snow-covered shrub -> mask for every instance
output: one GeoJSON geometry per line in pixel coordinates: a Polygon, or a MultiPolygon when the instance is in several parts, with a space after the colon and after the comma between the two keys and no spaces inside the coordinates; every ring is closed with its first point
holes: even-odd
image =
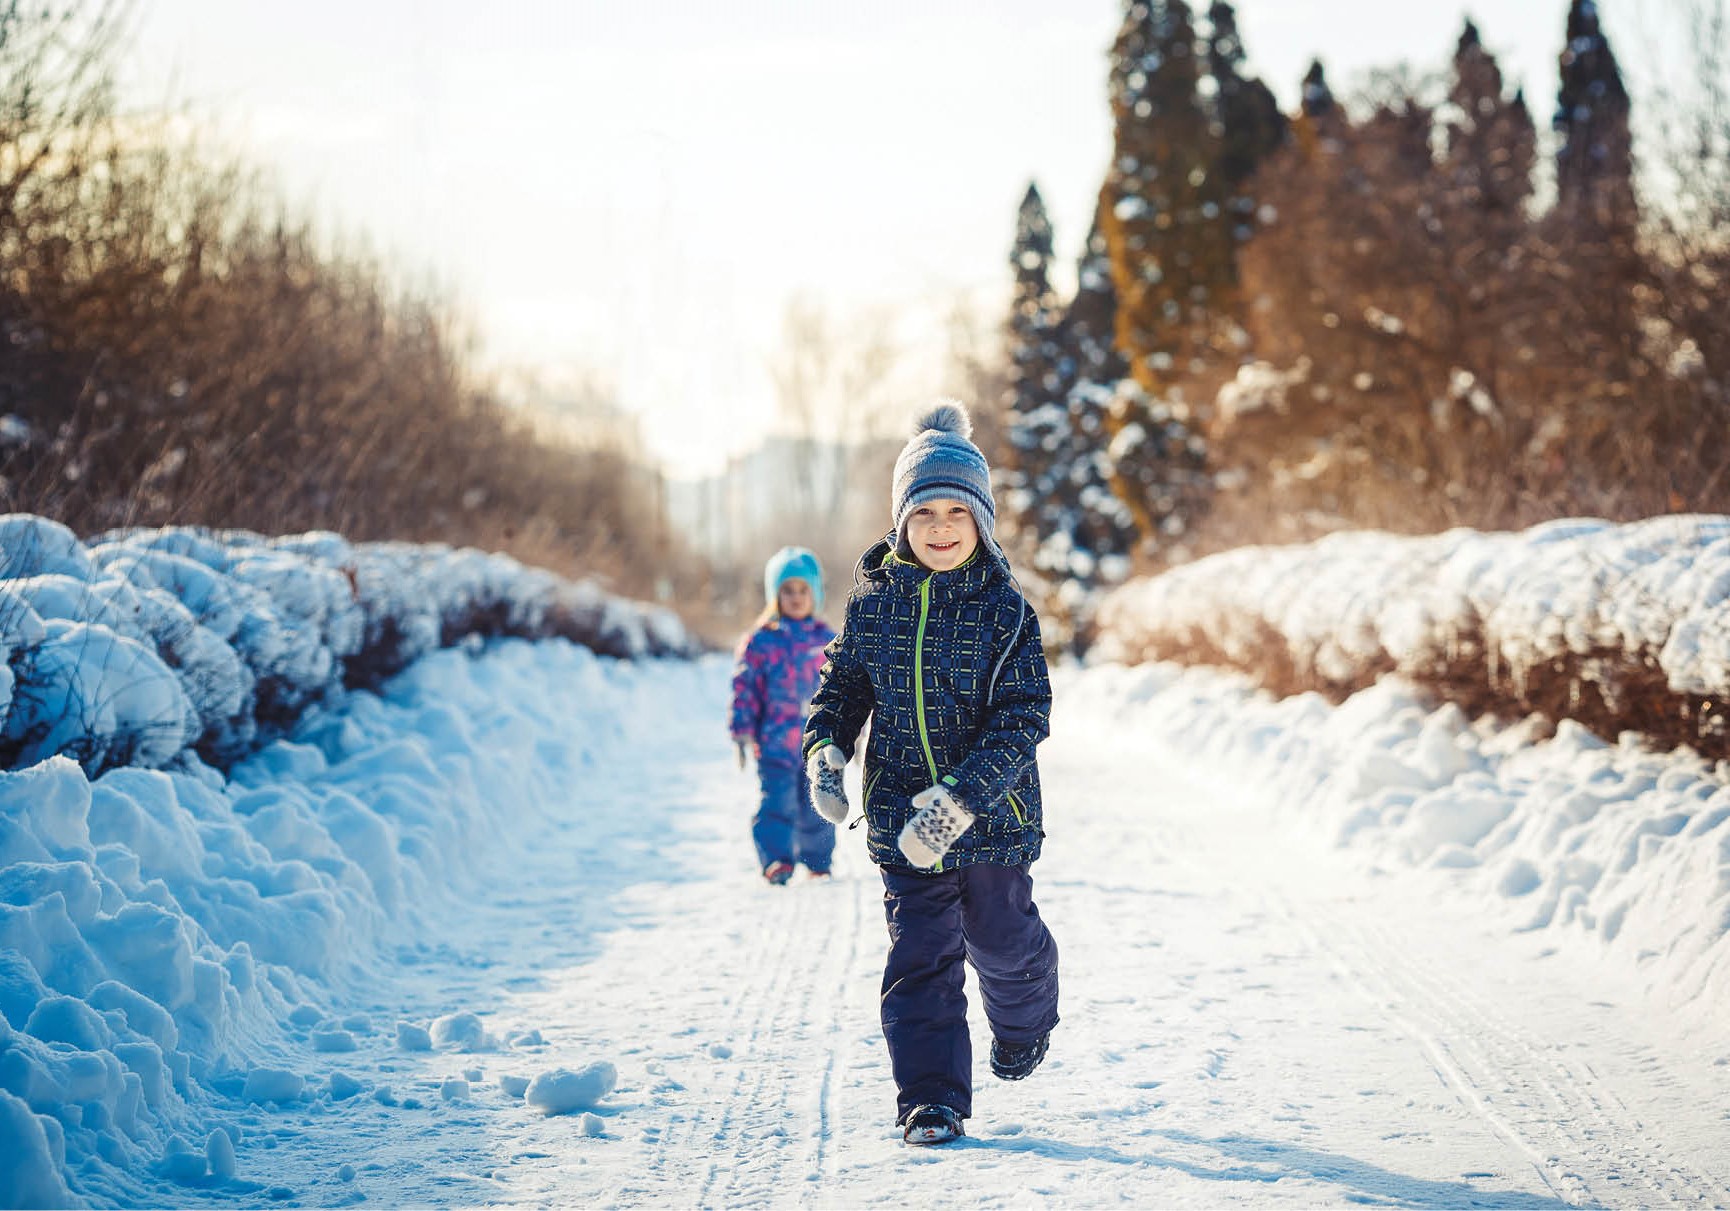
{"type": "Polygon", "coordinates": [[[0,515],[0,581],[48,573],[66,575],[81,580],[90,580],[96,568],[84,547],[70,529],[59,523],[29,514],[0,515]]]}
{"type": "Polygon", "coordinates": [[[377,686],[418,659],[470,636],[563,636],[603,654],[631,657],[693,654],[698,646],[672,612],[618,599],[587,583],[570,583],[501,555],[399,543],[352,544],[336,534],[315,533],[277,538],[179,527],[115,531],[85,547],[65,526],[28,515],[0,516],[0,636],[7,644],[0,680],[0,766],[35,760],[63,751],[94,772],[120,764],[166,767],[188,752],[225,767],[292,726],[304,711],[356,687],[377,686]]]}
{"type": "Polygon", "coordinates": [[[1610,738],[1626,729],[1642,730],[1667,744],[1691,744],[1720,756],[1730,750],[1720,699],[1730,694],[1730,517],[1678,515],[1619,525],[1592,519],[1565,519],[1506,534],[1461,530],[1421,537],[1347,531],[1303,546],[1238,548],[1123,587],[1108,597],[1100,612],[1102,653],[1122,660],[1165,659],[1238,667],[1282,694],[1317,688],[1338,699],[1394,671],[1472,708],[1577,719],[1610,738]]]}

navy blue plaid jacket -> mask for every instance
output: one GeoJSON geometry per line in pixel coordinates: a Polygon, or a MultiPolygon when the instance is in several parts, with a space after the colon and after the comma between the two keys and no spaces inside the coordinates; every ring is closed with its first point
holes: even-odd
{"type": "Polygon", "coordinates": [[[864,808],[870,857],[881,866],[910,870],[895,841],[914,811],[910,798],[941,779],[978,819],[943,860],[942,869],[976,863],[1023,865],[1038,858],[1044,830],[1035,748],[1048,734],[1051,691],[1036,615],[1010,580],[1008,564],[986,543],[962,567],[937,574],[894,554],[890,540],[882,540],[861,559],[862,579],[850,594],[841,631],[825,650],[827,659],[804,731],[802,753],[833,742],[850,758],[868,716],[872,722],[864,762],[864,808]]]}

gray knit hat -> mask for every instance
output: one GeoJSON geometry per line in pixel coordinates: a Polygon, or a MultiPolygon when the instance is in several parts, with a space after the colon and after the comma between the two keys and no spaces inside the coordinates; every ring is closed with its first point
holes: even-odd
{"type": "Polygon", "coordinates": [[[914,435],[897,458],[892,481],[891,510],[898,546],[904,546],[906,519],[915,507],[936,499],[956,499],[969,506],[985,546],[995,548],[994,526],[995,514],[988,462],[971,440],[972,423],[964,405],[952,399],[942,399],[918,413],[914,423],[914,435]]]}

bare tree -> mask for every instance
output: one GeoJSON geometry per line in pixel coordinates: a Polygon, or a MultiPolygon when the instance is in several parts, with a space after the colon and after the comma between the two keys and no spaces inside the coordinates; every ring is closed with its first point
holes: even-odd
{"type": "Polygon", "coordinates": [[[822,302],[806,294],[791,299],[784,315],[782,344],[771,364],[779,420],[795,444],[791,483],[795,508],[807,518],[840,518],[853,486],[851,480],[852,448],[866,436],[882,403],[885,387],[897,355],[884,312],[870,312],[849,325],[837,325],[822,302]]]}

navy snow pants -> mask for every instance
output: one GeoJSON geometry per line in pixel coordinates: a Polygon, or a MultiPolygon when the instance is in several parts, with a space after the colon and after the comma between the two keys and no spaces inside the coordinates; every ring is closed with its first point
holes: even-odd
{"type": "Polygon", "coordinates": [[[882,1024],[898,1089],[898,1123],[920,1104],[943,1104],[965,1117],[971,1114],[972,1052],[966,1014],[963,958],[973,966],[992,1034],[1007,1042],[1027,1042],[1050,1030],[1058,1021],[1058,951],[1032,900],[1032,881],[1027,867],[977,864],[929,875],[882,870],[890,945],[881,998],[882,1024]]]}
{"type": "Polygon", "coordinates": [[[761,793],[760,806],[753,820],[752,832],[761,870],[778,861],[803,864],[814,873],[830,871],[835,843],[835,827],[817,812],[810,802],[807,779],[803,766],[778,762],[759,762],[758,769],[761,793]]]}

